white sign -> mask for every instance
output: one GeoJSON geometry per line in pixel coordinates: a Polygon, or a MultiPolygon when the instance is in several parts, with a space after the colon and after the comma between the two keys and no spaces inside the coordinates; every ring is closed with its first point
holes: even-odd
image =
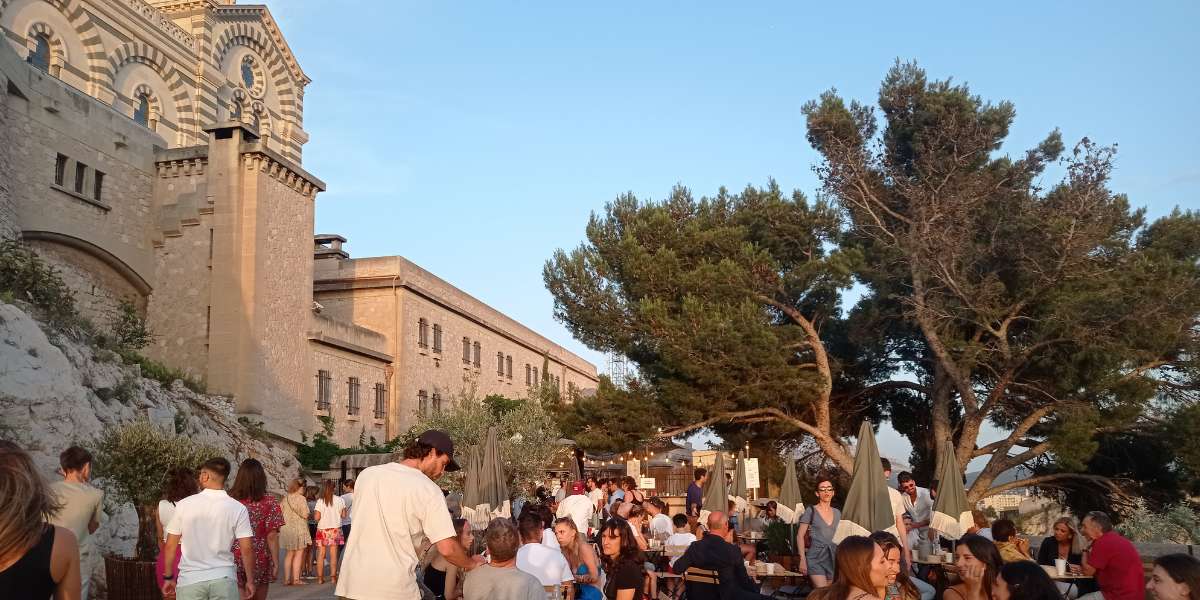
{"type": "Polygon", "coordinates": [[[758,458],[747,458],[745,461],[745,471],[746,487],[749,489],[756,489],[760,487],[758,458]]]}
{"type": "Polygon", "coordinates": [[[647,477],[640,478],[640,483],[639,488],[645,490],[652,490],[656,489],[656,482],[655,478],[647,477]]]}
{"type": "Polygon", "coordinates": [[[627,475],[632,477],[639,478],[641,475],[641,467],[640,460],[636,459],[631,459],[626,462],[627,468],[627,475]]]}

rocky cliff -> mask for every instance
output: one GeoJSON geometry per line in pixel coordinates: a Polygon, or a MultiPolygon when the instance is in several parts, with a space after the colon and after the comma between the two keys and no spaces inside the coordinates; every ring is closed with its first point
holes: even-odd
{"type": "MultiPolygon", "coordinates": [[[[71,444],[87,445],[107,426],[146,418],[166,429],[220,449],[234,465],[251,456],[265,464],[271,491],[282,492],[286,480],[299,474],[292,448],[266,435],[261,429],[238,422],[232,402],[228,398],[194,393],[177,381],[169,386],[142,377],[138,366],[125,364],[116,353],[75,342],[40,323],[16,305],[0,303],[0,437],[14,441],[30,452],[43,475],[50,481],[57,479],[58,453],[71,444]]],[[[137,518],[132,504],[117,504],[106,496],[105,518],[95,536],[96,547],[103,553],[132,555],[137,533],[137,518]]],[[[103,597],[103,562],[98,556],[83,570],[93,578],[93,598],[103,597]]]]}

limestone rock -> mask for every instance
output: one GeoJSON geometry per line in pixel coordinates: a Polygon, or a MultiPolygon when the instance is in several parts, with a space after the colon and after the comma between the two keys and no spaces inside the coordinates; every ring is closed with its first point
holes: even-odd
{"type": "MultiPolygon", "coordinates": [[[[169,386],[141,377],[139,367],[125,364],[115,353],[76,342],[51,331],[16,305],[0,303],[0,438],[12,440],[29,451],[43,476],[52,481],[58,478],[58,453],[72,443],[88,447],[106,426],[145,419],[219,449],[234,466],[250,456],[264,463],[270,490],[283,494],[288,479],[299,475],[292,445],[249,429],[237,421],[234,404],[229,398],[195,393],[177,381],[169,386]]],[[[105,517],[93,540],[101,553],[132,555],[137,533],[137,519],[132,504],[118,504],[106,492],[105,517]]],[[[104,588],[104,561],[98,557],[82,568],[92,577],[94,599],[104,588]]],[[[105,488],[105,481],[96,481],[97,487],[105,488]]]]}

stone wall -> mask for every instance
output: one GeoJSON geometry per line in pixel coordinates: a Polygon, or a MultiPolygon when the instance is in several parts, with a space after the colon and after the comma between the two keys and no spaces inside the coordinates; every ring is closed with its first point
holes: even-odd
{"type": "MultiPolygon", "coordinates": [[[[15,200],[13,194],[12,186],[13,170],[16,163],[15,144],[7,143],[0,144],[0,239],[9,239],[16,238],[19,233],[15,200]]],[[[7,140],[13,131],[7,98],[9,86],[9,79],[3,70],[0,70],[0,134],[7,140]]]]}
{"type": "Polygon", "coordinates": [[[387,384],[387,363],[323,343],[312,341],[310,345],[312,375],[304,381],[313,391],[314,401],[308,408],[312,415],[313,426],[310,431],[321,431],[321,426],[318,417],[330,417],[334,425],[333,441],[345,447],[356,446],[361,434],[381,442],[388,440],[385,419],[376,419],[374,415],[375,384],[387,384]],[[318,410],[315,401],[317,386],[317,374],[320,369],[330,373],[330,406],[328,410],[318,410]],[[349,380],[353,377],[358,378],[359,410],[357,416],[349,413],[349,380]]]}
{"type": "MultiPolygon", "coordinates": [[[[236,466],[247,457],[261,460],[268,475],[268,489],[274,493],[284,493],[287,479],[297,476],[299,467],[294,458],[294,445],[247,429],[237,422],[232,403],[223,397],[194,394],[177,381],[169,387],[140,377],[137,366],[126,365],[113,353],[72,341],[59,334],[47,331],[18,306],[0,303],[0,365],[4,365],[0,386],[0,438],[11,440],[30,452],[42,475],[48,480],[57,479],[58,453],[72,442],[88,446],[107,426],[147,419],[198,442],[214,446],[236,466]]],[[[101,553],[131,554],[136,540],[137,520],[132,504],[117,504],[108,493],[101,525],[94,538],[101,553]]],[[[98,559],[83,567],[84,574],[93,580],[94,598],[104,598],[103,563],[98,559]]]]}
{"type": "Polygon", "coordinates": [[[104,329],[119,315],[122,302],[129,302],[143,315],[146,307],[146,299],[129,281],[93,255],[69,246],[34,239],[27,241],[27,245],[32,249],[48,264],[56,268],[61,278],[73,292],[77,307],[81,315],[87,318],[94,324],[104,329]]]}

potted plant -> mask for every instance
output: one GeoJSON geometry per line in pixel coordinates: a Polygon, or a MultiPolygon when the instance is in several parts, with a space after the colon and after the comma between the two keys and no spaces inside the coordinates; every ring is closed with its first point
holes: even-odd
{"type": "Polygon", "coordinates": [[[768,524],[765,528],[765,540],[767,547],[769,560],[781,565],[786,569],[790,570],[793,565],[793,527],[782,521],[775,521],[768,524]]]}
{"type": "Polygon", "coordinates": [[[108,591],[110,600],[143,600],[160,598],[154,570],[159,547],[156,531],[157,502],[161,499],[166,475],[170,469],[182,466],[194,468],[220,453],[213,448],[196,443],[191,438],[176,435],[146,420],[106,428],[95,442],[95,476],[115,502],[132,502],[138,517],[138,533],[134,557],[105,555],[105,564],[108,591]]]}

